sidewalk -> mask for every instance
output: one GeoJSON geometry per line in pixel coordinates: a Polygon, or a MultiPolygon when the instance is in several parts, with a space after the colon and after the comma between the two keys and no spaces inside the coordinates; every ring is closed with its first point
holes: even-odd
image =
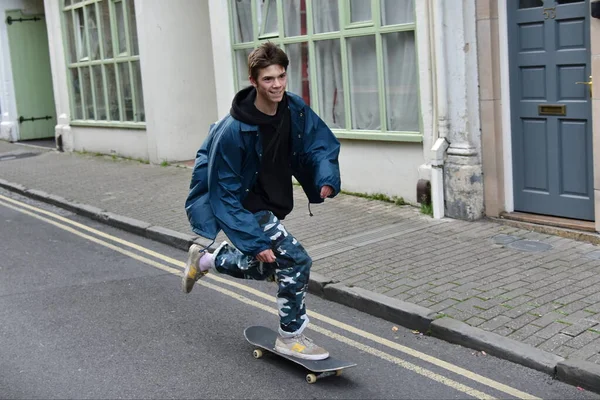
{"type": "MultiPolygon", "coordinates": [[[[600,248],[591,244],[514,228],[489,221],[468,222],[450,219],[434,220],[412,206],[401,206],[344,195],[311,207],[314,217],[308,215],[307,201],[299,187],[294,187],[295,209],[285,222],[286,226],[305,246],[314,260],[313,270],[320,281],[339,281],[344,287],[346,303],[376,314],[394,313],[393,308],[411,307],[404,302],[417,305],[415,313],[434,321],[430,328],[433,334],[443,336],[443,331],[455,326],[450,318],[467,323],[457,329],[474,335],[467,341],[456,335],[447,339],[474,348],[486,348],[489,337],[508,346],[517,343],[529,345],[555,356],[552,367],[563,358],[577,362],[576,367],[558,373],[571,373],[583,364],[600,383],[600,248]],[[493,332],[477,344],[473,338],[482,332],[493,332]],[[369,299],[361,301],[370,296],[363,289],[374,292],[369,299]]],[[[91,155],[59,153],[0,141],[0,186],[18,184],[67,199],[188,235],[192,234],[183,209],[191,174],[190,168],[147,165],[138,162],[91,155]],[[36,156],[2,160],[6,154],[32,153],[36,156]]],[[[523,363],[528,363],[498,350],[497,355],[523,363]]],[[[222,233],[216,241],[225,239],[222,233]]]]}

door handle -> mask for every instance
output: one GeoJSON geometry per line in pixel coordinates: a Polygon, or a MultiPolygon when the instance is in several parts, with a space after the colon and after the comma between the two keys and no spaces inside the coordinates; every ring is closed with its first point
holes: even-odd
{"type": "Polygon", "coordinates": [[[591,79],[587,82],[576,82],[576,84],[581,84],[588,85],[590,93],[590,97],[592,97],[592,84],[593,86],[592,76],[589,76],[589,79],[591,79]]]}

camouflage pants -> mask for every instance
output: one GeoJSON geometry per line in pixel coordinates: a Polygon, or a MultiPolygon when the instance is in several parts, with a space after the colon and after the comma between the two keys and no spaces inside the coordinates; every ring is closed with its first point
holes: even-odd
{"type": "Polygon", "coordinates": [[[257,261],[254,257],[245,255],[231,245],[225,244],[215,252],[215,267],[218,272],[242,279],[264,280],[273,279],[278,283],[277,301],[280,320],[279,333],[283,336],[292,336],[301,333],[309,322],[305,307],[305,297],[308,286],[309,277],[312,260],[303,247],[285,228],[281,222],[270,211],[261,211],[254,214],[257,220],[267,236],[271,239],[271,247],[276,257],[276,262],[267,264],[257,261]]]}

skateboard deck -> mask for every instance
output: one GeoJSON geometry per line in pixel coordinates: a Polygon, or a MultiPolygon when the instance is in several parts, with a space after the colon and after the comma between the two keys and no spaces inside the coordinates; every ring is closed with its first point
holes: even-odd
{"type": "Polygon", "coordinates": [[[269,328],[261,326],[252,326],[245,329],[244,336],[248,342],[257,347],[253,352],[254,358],[258,359],[263,356],[263,349],[280,356],[302,366],[310,372],[306,376],[307,383],[314,383],[319,379],[333,375],[340,376],[343,369],[353,367],[358,364],[340,360],[330,356],[326,359],[322,360],[306,360],[280,353],[274,349],[276,339],[279,334],[269,328]]]}

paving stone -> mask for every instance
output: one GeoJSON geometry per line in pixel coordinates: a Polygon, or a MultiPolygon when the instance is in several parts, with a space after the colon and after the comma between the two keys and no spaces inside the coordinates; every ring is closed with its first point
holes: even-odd
{"type": "Polygon", "coordinates": [[[570,358],[586,360],[590,357],[600,352],[600,335],[597,334],[596,339],[570,354],[570,358]]]}
{"type": "Polygon", "coordinates": [[[485,322],[479,326],[481,328],[489,331],[493,331],[501,326],[503,326],[507,323],[511,321],[511,319],[505,316],[501,315],[500,315],[485,322]]]}
{"type": "Polygon", "coordinates": [[[579,311],[585,309],[589,306],[589,304],[581,301],[575,301],[557,310],[558,311],[568,314],[571,314],[577,311],[579,311]]]}
{"type": "MultiPolygon", "coordinates": [[[[539,318],[530,314],[524,314],[514,319],[512,319],[506,323],[506,326],[512,329],[517,330],[529,324],[533,321],[539,318]]],[[[541,328],[536,327],[536,331],[540,329],[541,328]]]]}
{"type": "Polygon", "coordinates": [[[596,364],[600,364],[600,353],[597,354],[592,356],[587,359],[588,362],[591,362],[596,364]]]}
{"type": "Polygon", "coordinates": [[[508,337],[519,341],[523,341],[527,338],[531,336],[540,330],[540,328],[530,324],[528,324],[517,330],[510,335],[508,337]]]}
{"type": "Polygon", "coordinates": [[[585,324],[589,322],[594,322],[595,318],[594,319],[594,315],[589,313],[589,312],[582,310],[580,310],[563,318],[564,321],[574,324],[581,323],[585,324]]]}
{"type": "Polygon", "coordinates": [[[561,333],[573,337],[575,337],[581,334],[591,328],[598,325],[595,321],[587,321],[583,320],[575,324],[568,326],[561,330],[561,333]]]}
{"type": "Polygon", "coordinates": [[[472,317],[465,321],[469,325],[477,327],[478,326],[487,321],[483,319],[478,317],[472,317]]]}
{"type": "MultiPolygon", "coordinates": [[[[571,336],[560,334],[556,334],[558,335],[554,335],[544,342],[539,345],[538,348],[556,354],[556,350],[571,340],[573,340],[571,336]]],[[[539,336],[539,333],[535,334],[539,336]]]]}
{"type": "Polygon", "coordinates": [[[552,323],[536,333],[536,337],[537,336],[541,337],[547,340],[556,335],[563,329],[569,325],[558,322],[554,322],[552,323]]]}
{"type": "Polygon", "coordinates": [[[538,336],[530,336],[523,340],[523,343],[531,345],[535,347],[539,346],[539,345],[545,341],[547,340],[543,338],[538,336]]]}
{"type": "Polygon", "coordinates": [[[495,333],[505,337],[513,333],[514,331],[514,330],[505,326],[501,326],[492,331],[495,333]]]}
{"type": "Polygon", "coordinates": [[[586,331],[577,336],[569,342],[569,347],[570,347],[576,350],[581,348],[585,346],[595,340],[597,340],[600,336],[599,334],[586,330],[586,331]]]}
{"type": "Polygon", "coordinates": [[[431,309],[437,312],[441,312],[453,306],[457,303],[459,303],[455,300],[451,299],[447,299],[430,306],[428,307],[431,309]]]}
{"type": "Polygon", "coordinates": [[[587,307],[583,310],[589,311],[595,313],[600,313],[600,302],[597,303],[586,306],[587,307]]]}
{"type": "Polygon", "coordinates": [[[551,312],[549,313],[544,315],[531,323],[541,328],[543,328],[549,325],[553,322],[561,319],[561,317],[565,317],[563,315],[555,312],[551,312]]]}
{"type": "Polygon", "coordinates": [[[520,296],[507,301],[503,302],[504,305],[515,308],[527,308],[526,312],[532,309],[537,307],[529,304],[528,304],[532,299],[532,297],[524,295],[525,296],[520,296]]]}
{"type": "Polygon", "coordinates": [[[393,297],[394,297],[399,294],[403,293],[411,289],[411,287],[409,286],[404,285],[400,285],[388,291],[386,291],[382,292],[388,296],[393,297]]]}
{"type": "Polygon", "coordinates": [[[478,315],[478,316],[487,320],[502,315],[506,308],[500,305],[499,305],[482,312],[478,315]]]}
{"type": "MultiPolygon", "coordinates": [[[[560,346],[553,351],[553,353],[564,358],[568,358],[576,349],[571,348],[567,345],[562,345],[564,346],[560,346]]],[[[571,342],[566,342],[569,343],[571,342]]]]}

